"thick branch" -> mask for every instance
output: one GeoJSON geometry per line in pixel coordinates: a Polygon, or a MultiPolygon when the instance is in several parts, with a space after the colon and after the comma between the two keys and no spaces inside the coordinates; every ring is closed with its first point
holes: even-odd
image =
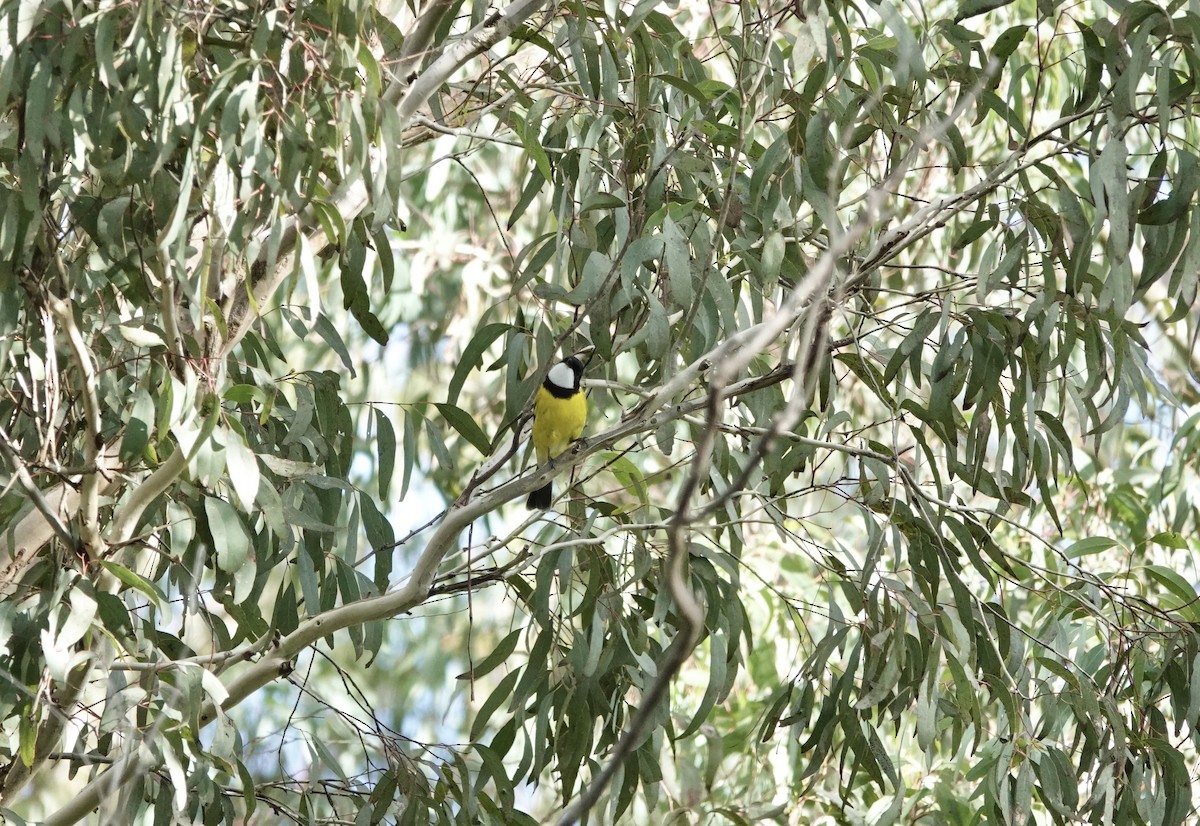
{"type": "MultiPolygon", "coordinates": [[[[304,622],[296,631],[279,641],[263,658],[249,665],[227,683],[228,695],[222,703],[222,709],[230,709],[287,671],[295,657],[322,638],[349,627],[396,616],[421,604],[430,592],[438,568],[464,530],[476,520],[509,501],[523,497],[552,478],[623,439],[659,428],[663,423],[696,413],[707,404],[707,397],[669,406],[659,393],[660,406],[667,408],[658,414],[628,419],[600,435],[579,443],[552,463],[542,466],[537,472],[509,481],[465,503],[452,507],[429,541],[405,583],[394,591],[329,610],[304,622]]],[[[101,803],[102,797],[149,766],[125,755],[81,791],[77,797],[46,821],[47,826],[63,826],[76,822],[101,803]]],[[[791,376],[791,367],[785,366],[766,375],[749,378],[732,385],[724,397],[731,398],[778,384],[791,376]]],[[[202,711],[201,722],[208,725],[217,717],[211,704],[202,711]]]]}
{"type": "Polygon", "coordinates": [[[461,66],[474,57],[509,35],[532,14],[548,4],[550,0],[517,0],[501,13],[494,14],[453,43],[413,81],[407,92],[399,100],[397,110],[402,128],[407,128],[422,105],[446,83],[461,66]]]}
{"type": "Polygon", "coordinates": [[[457,5],[453,0],[434,0],[422,10],[406,36],[398,59],[395,66],[397,80],[385,91],[383,96],[388,102],[395,103],[400,99],[409,77],[428,53],[433,37],[446,14],[457,5]]]}
{"type": "Polygon", "coordinates": [[[68,826],[81,820],[98,807],[103,799],[116,793],[123,784],[152,768],[154,759],[149,749],[139,748],[135,745],[85,786],[79,793],[58,810],[44,820],[42,826],[68,826]]]}
{"type": "Polygon", "coordinates": [[[137,486],[129,498],[120,508],[110,532],[112,544],[121,544],[127,542],[132,536],[138,522],[144,510],[175,481],[187,465],[186,451],[178,444],[175,450],[159,467],[137,486]]]}

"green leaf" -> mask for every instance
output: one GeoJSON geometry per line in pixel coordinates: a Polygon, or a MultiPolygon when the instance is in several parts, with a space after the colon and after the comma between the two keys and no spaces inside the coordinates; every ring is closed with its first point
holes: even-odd
{"type": "Polygon", "coordinates": [[[333,204],[323,199],[314,199],[308,204],[315,214],[322,229],[335,249],[342,249],[347,242],[347,228],[345,220],[341,213],[333,204]]]}
{"type": "Polygon", "coordinates": [[[533,112],[529,121],[514,117],[518,127],[515,131],[530,158],[534,163],[539,174],[546,180],[551,180],[553,176],[548,156],[541,143],[540,124],[532,122],[533,112]]]}
{"type": "Polygon", "coordinates": [[[134,463],[140,461],[145,451],[155,424],[156,409],[146,389],[140,388],[135,393],[133,406],[126,421],[125,432],[121,442],[120,455],[123,462],[134,463]]]}
{"type": "Polygon", "coordinates": [[[1114,240],[1112,245],[1127,252],[1130,239],[1128,175],[1127,164],[1128,152],[1122,140],[1112,140],[1107,143],[1090,171],[1089,179],[1094,193],[1101,199],[1099,204],[1110,223],[1110,237],[1114,240]]]}
{"type": "Polygon", "coordinates": [[[727,668],[725,636],[721,634],[714,634],[709,638],[710,646],[708,661],[708,682],[705,692],[690,721],[683,731],[677,736],[677,740],[682,740],[691,736],[707,721],[711,712],[723,693],[727,668]]]}
{"type": "MultiPolygon", "coordinates": [[[[899,372],[905,360],[912,358],[919,353],[929,335],[939,324],[940,314],[933,310],[925,310],[913,323],[912,329],[893,353],[888,362],[883,375],[884,384],[890,384],[899,372]]],[[[914,379],[918,374],[914,370],[914,379]]]]}
{"type": "Polygon", "coordinates": [[[464,680],[477,680],[489,673],[496,667],[509,659],[525,629],[517,629],[505,636],[487,656],[476,664],[468,671],[458,675],[455,679],[464,680]]]}
{"type": "Polygon", "coordinates": [[[570,305],[584,305],[594,300],[613,271],[613,262],[606,256],[597,252],[591,252],[584,263],[581,276],[573,288],[564,294],[561,287],[543,288],[537,291],[539,296],[548,299],[560,300],[570,305]]]}
{"type": "Polygon", "coordinates": [[[213,540],[217,566],[226,573],[234,573],[247,563],[251,554],[251,545],[243,524],[236,510],[225,500],[206,495],[204,502],[209,530],[213,540]]]}
{"type": "Polygon", "coordinates": [[[642,506],[649,506],[647,484],[638,466],[622,453],[604,451],[599,454],[602,463],[612,472],[622,489],[633,494],[642,506]]]}
{"type": "Polygon", "coordinates": [[[448,449],[440,431],[434,427],[433,422],[427,417],[424,421],[426,439],[435,460],[443,471],[453,472],[455,468],[455,461],[448,449]]]}
{"type": "Polygon", "coordinates": [[[582,214],[596,210],[606,210],[619,209],[625,206],[625,201],[618,197],[608,192],[601,192],[590,195],[586,198],[578,211],[582,214]]]}
{"type": "Polygon", "coordinates": [[[395,543],[395,535],[390,521],[385,518],[373,498],[361,494],[358,498],[361,507],[362,521],[369,542],[376,551],[395,543]]]}
{"type": "Polygon", "coordinates": [[[750,204],[752,208],[765,197],[765,190],[768,182],[778,167],[783,164],[789,153],[788,135],[779,135],[754,163],[753,170],[749,184],[750,204]]]}
{"type": "Polygon", "coordinates": [[[951,245],[951,250],[960,250],[966,248],[996,226],[996,222],[990,219],[980,219],[975,221],[962,231],[955,239],[951,245]]]}
{"type": "Polygon", "coordinates": [[[384,501],[388,500],[389,489],[394,472],[397,443],[394,429],[390,419],[381,408],[375,407],[373,411],[376,433],[376,451],[378,463],[377,475],[379,490],[379,498],[384,501]]]}
{"type": "Polygon", "coordinates": [[[387,345],[389,335],[371,309],[371,294],[363,275],[366,262],[366,247],[356,234],[352,233],[342,251],[339,268],[344,307],[349,310],[354,318],[366,333],[380,345],[387,345]]]}
{"type": "Polygon", "coordinates": [[[1167,589],[1167,593],[1161,593],[1156,600],[1157,605],[1167,611],[1177,612],[1185,622],[1200,622],[1200,601],[1193,587],[1186,579],[1173,569],[1158,565],[1147,565],[1142,569],[1160,585],[1167,589]]]}
{"type": "Polygon", "coordinates": [[[1138,223],[1148,225],[1161,225],[1173,223],[1183,216],[1191,206],[1200,180],[1200,166],[1195,155],[1186,151],[1179,151],[1176,156],[1179,164],[1179,172],[1171,184],[1171,191],[1166,198],[1141,210],[1137,218],[1138,223]]]}
{"type": "Polygon", "coordinates": [[[997,88],[1000,78],[1003,74],[1003,70],[1008,60],[1017,49],[1030,29],[1029,25],[1024,24],[1009,27],[997,37],[990,56],[990,60],[995,60],[999,70],[992,82],[992,88],[997,88]]]}
{"type": "Polygon", "coordinates": [[[668,216],[664,221],[662,231],[666,269],[665,276],[668,280],[672,302],[679,307],[690,307],[695,293],[695,289],[687,239],[679,226],[668,216]]]}
{"type": "Polygon", "coordinates": [[[502,678],[490,695],[486,698],[476,714],[471,724],[469,738],[473,741],[478,741],[492,716],[509,697],[522,673],[522,669],[513,669],[502,678]]]}
{"type": "Polygon", "coordinates": [[[863,381],[867,388],[890,408],[895,410],[896,402],[889,390],[888,386],[879,370],[874,365],[857,354],[848,352],[835,355],[836,360],[847,365],[858,378],[863,381]]]}
{"type": "Polygon", "coordinates": [[[474,751],[481,757],[482,768],[476,782],[476,788],[480,789],[490,780],[496,789],[496,793],[500,798],[503,812],[507,813],[513,805],[514,791],[504,763],[492,749],[480,743],[473,744],[474,751]]]}
{"type": "Polygon", "coordinates": [[[490,323],[478,329],[467,344],[459,360],[447,389],[447,404],[456,405],[463,386],[471,371],[479,367],[483,362],[484,355],[490,346],[502,335],[515,329],[512,325],[504,323],[490,323]]]}
{"type": "Polygon", "coordinates": [[[319,313],[314,326],[314,331],[324,340],[337,355],[352,377],[357,375],[352,361],[345,344],[340,335],[328,317],[323,313],[319,313]]]}
{"type": "Polygon", "coordinates": [[[465,439],[484,455],[489,454],[491,445],[490,441],[470,415],[453,404],[440,403],[435,406],[446,421],[465,439]]]}
{"type": "Polygon", "coordinates": [[[1119,545],[1116,540],[1106,537],[1089,537],[1074,543],[1065,549],[1064,554],[1068,559],[1073,559],[1103,552],[1119,545]]]}
{"type": "Polygon", "coordinates": [[[96,594],[99,618],[104,627],[114,638],[121,639],[133,633],[130,614],[128,609],[120,598],[111,593],[103,592],[96,594]]]}
{"type": "Polygon", "coordinates": [[[214,437],[224,446],[230,483],[243,507],[249,510],[257,500],[260,485],[260,474],[257,456],[246,444],[242,436],[231,429],[218,427],[214,432],[214,437]]]}
{"type": "Polygon", "coordinates": [[[876,11],[886,24],[896,40],[892,55],[896,63],[892,66],[898,85],[906,85],[912,80],[922,80],[926,77],[925,62],[922,58],[922,49],[910,27],[909,17],[905,14],[901,14],[889,0],[878,0],[873,4],[876,11]]]}
{"type": "Polygon", "coordinates": [[[709,100],[709,96],[698,87],[683,78],[668,74],[656,74],[653,79],[661,81],[675,88],[684,93],[688,97],[692,98],[694,102],[705,102],[709,100]]]}
{"type": "Polygon", "coordinates": [[[1190,547],[1186,538],[1177,532],[1171,531],[1157,533],[1149,539],[1149,541],[1166,547],[1181,550],[1186,550],[1190,547]]]}
{"type": "Polygon", "coordinates": [[[535,165],[516,205],[513,209],[506,223],[506,228],[511,230],[539,194],[548,179],[535,165]]]}
{"type": "Polygon", "coordinates": [[[1011,4],[1014,0],[960,0],[957,12],[954,17],[954,21],[958,23],[975,16],[1003,8],[1011,4]]]}
{"type": "MultiPolygon", "coordinates": [[[[829,117],[822,112],[809,119],[806,129],[805,141],[805,161],[817,193],[835,193],[839,183],[833,180],[832,173],[836,167],[835,158],[830,150],[829,131],[829,117]]],[[[814,193],[806,186],[805,196],[817,206],[812,197],[814,193]]],[[[907,25],[903,27],[907,32],[907,25]]]]}
{"type": "Polygon", "coordinates": [[[36,753],[36,746],[39,730],[32,716],[24,714],[19,716],[17,723],[18,727],[18,754],[21,762],[27,769],[33,766],[36,753]]]}
{"type": "Polygon", "coordinates": [[[401,487],[399,498],[402,500],[406,497],[416,460],[417,434],[418,421],[420,414],[414,409],[405,410],[404,419],[402,452],[403,460],[403,471],[401,487]]]}
{"type": "Polygon", "coordinates": [[[166,597],[159,592],[155,585],[136,573],[114,562],[103,560],[100,564],[107,572],[124,584],[138,591],[147,597],[161,610],[166,603],[166,597]]]}

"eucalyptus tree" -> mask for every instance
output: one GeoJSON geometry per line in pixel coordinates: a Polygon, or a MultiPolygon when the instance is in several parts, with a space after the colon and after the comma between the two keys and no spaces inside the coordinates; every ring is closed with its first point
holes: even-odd
{"type": "Polygon", "coordinates": [[[66,825],[97,813],[106,822],[613,822],[669,815],[696,822],[1183,823],[1191,816],[1198,671],[1196,292],[1200,261],[1196,116],[1200,18],[1184,4],[866,3],[461,2],[99,2],[6,4],[0,58],[0,344],[2,359],[0,794],[5,818],[66,825]],[[533,390],[559,355],[585,351],[591,418],[583,439],[551,465],[535,468],[523,444],[533,390]],[[554,511],[526,514],[519,502],[556,475],[554,511]]]}

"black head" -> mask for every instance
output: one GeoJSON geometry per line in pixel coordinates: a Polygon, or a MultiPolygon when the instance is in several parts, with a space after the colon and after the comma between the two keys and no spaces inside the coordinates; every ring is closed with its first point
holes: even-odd
{"type": "Polygon", "coordinates": [[[570,367],[576,378],[576,387],[583,374],[585,365],[577,356],[573,355],[565,358],[563,363],[570,367]]]}
{"type": "Polygon", "coordinates": [[[575,356],[568,356],[549,370],[545,382],[545,386],[552,391],[557,390],[572,392],[579,390],[581,378],[584,370],[583,362],[575,356]]]}

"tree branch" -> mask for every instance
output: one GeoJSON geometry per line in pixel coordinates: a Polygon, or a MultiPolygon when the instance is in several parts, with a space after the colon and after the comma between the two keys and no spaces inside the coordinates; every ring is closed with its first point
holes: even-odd
{"type": "MultiPolygon", "coordinates": [[[[36,559],[40,551],[57,533],[53,521],[40,511],[31,496],[31,501],[0,538],[0,560],[3,564],[0,574],[0,598],[11,594],[26,568],[36,559]]],[[[111,478],[119,468],[119,445],[114,443],[105,447],[96,458],[96,463],[65,481],[42,493],[43,500],[56,516],[60,526],[79,510],[80,493],[73,486],[91,473],[105,479],[111,478]]],[[[73,537],[69,545],[76,545],[73,537]]]]}
{"type": "Polygon", "coordinates": [[[77,545],[77,539],[71,533],[45,498],[22,461],[9,441],[7,434],[0,432],[0,450],[13,468],[13,472],[19,484],[29,497],[33,505],[43,516],[49,526],[66,546],[73,548],[77,545]]]}
{"type": "MultiPolygon", "coordinates": [[[[396,616],[419,605],[431,591],[438,567],[463,531],[476,520],[509,501],[523,497],[547,481],[624,438],[658,429],[663,423],[695,413],[708,403],[707,397],[667,407],[662,413],[626,420],[594,438],[576,443],[572,449],[532,473],[505,483],[469,501],[451,507],[432,536],[404,584],[391,592],[332,609],[303,622],[295,631],[274,644],[267,654],[233,676],[227,685],[228,695],[220,706],[226,711],[289,670],[295,657],[322,638],[349,627],[396,616]]],[[[124,782],[151,767],[153,762],[140,762],[126,754],[80,791],[77,797],[45,821],[46,826],[66,826],[81,819],[124,782]]],[[[754,392],[786,380],[791,374],[791,369],[777,369],[768,374],[748,378],[729,387],[725,399],[754,392]]],[[[201,712],[200,723],[205,726],[217,718],[217,710],[211,702],[201,712]]],[[[660,408],[669,401],[660,392],[657,396],[660,408]]],[[[266,640],[260,639],[249,647],[256,651],[266,640]]]]}
{"type": "Polygon", "coordinates": [[[383,94],[384,99],[390,103],[396,103],[409,83],[408,78],[427,54],[431,43],[438,27],[445,16],[456,4],[453,0],[434,0],[421,11],[405,38],[395,69],[396,79],[383,94]]]}
{"type": "Polygon", "coordinates": [[[134,746],[123,754],[108,768],[103,771],[86,785],[77,795],[43,821],[42,826],[68,826],[81,820],[98,807],[105,798],[115,793],[128,781],[143,774],[155,765],[156,761],[149,749],[134,746]]]}
{"type": "Polygon", "coordinates": [[[461,66],[474,57],[509,35],[532,14],[550,2],[550,0],[516,0],[501,13],[494,13],[443,51],[441,55],[418,76],[399,99],[397,110],[402,128],[406,128],[416,115],[420,107],[442,87],[461,66]]]}
{"type": "Polygon", "coordinates": [[[173,453],[143,481],[136,487],[126,502],[120,507],[110,531],[112,544],[122,544],[129,541],[140,517],[147,507],[173,483],[187,466],[187,451],[177,444],[173,453]]]}
{"type": "Polygon", "coordinates": [[[12,759],[3,777],[2,790],[3,800],[13,800],[18,796],[22,788],[41,770],[70,719],[69,710],[76,706],[89,670],[89,662],[83,662],[70,671],[65,682],[58,686],[57,695],[51,702],[47,718],[40,723],[33,751],[33,760],[27,767],[21,758],[12,759]]]}

